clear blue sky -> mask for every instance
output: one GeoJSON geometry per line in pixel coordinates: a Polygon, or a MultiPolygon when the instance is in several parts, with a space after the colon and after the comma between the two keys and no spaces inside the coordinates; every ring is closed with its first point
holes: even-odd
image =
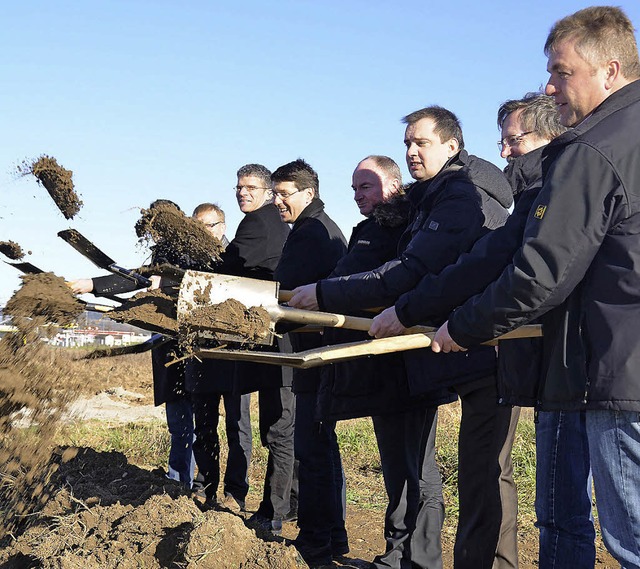
{"type": "MultiPolygon", "coordinates": [[[[546,59],[541,50],[550,27],[557,19],[592,4],[577,0],[524,2],[430,1],[383,2],[378,0],[237,2],[155,0],[25,1],[1,3],[0,25],[2,136],[0,140],[0,241],[12,239],[33,254],[24,259],[71,280],[101,273],[55,235],[69,226],[79,230],[123,266],[138,266],[145,258],[145,251],[137,247],[133,227],[141,208],[157,198],[172,198],[189,214],[199,202],[217,201],[227,213],[228,233],[231,238],[240,219],[232,188],[238,166],[255,161],[272,168],[303,156],[319,173],[321,199],[347,237],[359,218],[350,187],[352,169],[367,154],[387,154],[400,163],[405,175],[402,116],[429,104],[440,104],[456,112],[462,121],[467,150],[503,166],[497,151],[496,109],[501,102],[538,88],[546,82],[546,59]],[[66,221],[44,189],[31,177],[17,180],[13,172],[19,162],[45,153],[55,157],[70,170],[85,205],[74,221],[66,221]]],[[[19,286],[18,271],[0,263],[0,304],[19,286]]],[[[636,26],[640,25],[640,1],[619,1],[636,26]]]]}

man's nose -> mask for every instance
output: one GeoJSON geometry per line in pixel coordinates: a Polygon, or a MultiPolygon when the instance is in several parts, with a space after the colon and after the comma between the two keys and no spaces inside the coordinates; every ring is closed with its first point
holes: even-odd
{"type": "Polygon", "coordinates": [[[549,81],[546,85],[545,90],[545,94],[549,96],[550,96],[554,95],[557,91],[554,85],[549,81]]]}
{"type": "Polygon", "coordinates": [[[510,146],[506,145],[505,145],[501,151],[500,154],[503,159],[507,159],[511,154],[511,150],[510,146]]]}

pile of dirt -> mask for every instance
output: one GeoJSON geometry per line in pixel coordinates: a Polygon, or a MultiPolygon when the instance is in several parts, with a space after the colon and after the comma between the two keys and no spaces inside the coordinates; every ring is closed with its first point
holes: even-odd
{"type": "Polygon", "coordinates": [[[135,227],[136,232],[141,241],[147,243],[154,243],[154,258],[179,267],[187,267],[200,270],[213,270],[224,248],[221,242],[209,232],[203,223],[187,216],[175,205],[165,200],[159,200],[146,209],[142,209],[142,214],[135,227]]]}
{"type": "Polygon", "coordinates": [[[138,293],[109,313],[109,318],[119,322],[125,322],[147,330],[175,335],[178,331],[177,318],[176,299],[158,289],[138,293]]]}
{"type": "Polygon", "coordinates": [[[10,240],[8,241],[0,241],[0,253],[13,260],[17,260],[22,259],[25,255],[23,250],[18,243],[10,240]]]}
{"type": "Polygon", "coordinates": [[[206,331],[209,337],[222,340],[224,335],[230,334],[241,338],[247,343],[255,343],[269,337],[271,320],[268,312],[263,307],[252,307],[248,308],[235,299],[230,299],[218,304],[199,304],[187,312],[180,320],[180,332],[182,336],[190,337],[202,331],[206,331]]]}
{"type": "Polygon", "coordinates": [[[5,306],[4,311],[15,319],[24,318],[41,317],[46,324],[61,325],[70,325],[75,323],[78,317],[84,311],[84,306],[73,294],[71,290],[66,284],[64,279],[50,272],[35,274],[21,275],[22,285],[14,294],[5,306]]]}
{"type": "Polygon", "coordinates": [[[75,192],[72,177],[73,172],[62,167],[55,158],[46,155],[42,155],[36,159],[29,161],[23,161],[18,167],[18,173],[23,176],[30,174],[36,177],[39,183],[44,186],[55,203],[66,219],[72,219],[79,211],[83,205],[82,201],[75,192]]]}
{"type": "Polygon", "coordinates": [[[0,545],[0,565],[9,568],[38,567],[82,567],[107,569],[121,567],[235,568],[239,567],[293,569],[304,566],[294,548],[277,541],[266,542],[258,538],[239,516],[226,511],[201,511],[194,501],[186,495],[179,484],[130,464],[122,453],[112,452],[99,453],[87,448],[67,448],[58,450],[51,459],[60,466],[51,480],[52,499],[35,517],[30,527],[10,541],[6,539],[0,545]]]}

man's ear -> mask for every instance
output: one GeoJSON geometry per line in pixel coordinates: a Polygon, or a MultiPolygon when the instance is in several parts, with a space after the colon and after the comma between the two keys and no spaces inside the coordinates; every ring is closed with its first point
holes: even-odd
{"type": "Polygon", "coordinates": [[[615,84],[621,76],[620,63],[619,61],[614,59],[610,61],[606,64],[605,71],[605,89],[610,90],[614,87],[615,84]]]}
{"type": "Polygon", "coordinates": [[[459,152],[459,142],[456,138],[452,138],[446,143],[448,150],[448,157],[450,158],[452,157],[459,152]]]}

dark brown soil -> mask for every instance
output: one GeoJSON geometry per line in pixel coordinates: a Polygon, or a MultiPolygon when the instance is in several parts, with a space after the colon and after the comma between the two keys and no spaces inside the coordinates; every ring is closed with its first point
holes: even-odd
{"type": "Polygon", "coordinates": [[[14,260],[18,260],[23,258],[25,254],[23,250],[18,243],[10,240],[0,242],[0,252],[10,259],[14,260]]]}
{"type": "Polygon", "coordinates": [[[157,289],[138,293],[126,301],[119,307],[109,313],[109,318],[119,322],[125,322],[147,330],[174,335],[178,332],[176,308],[176,299],[157,289]]]}
{"type": "Polygon", "coordinates": [[[64,279],[49,272],[26,275],[21,276],[23,284],[6,304],[4,311],[16,318],[22,318],[41,317],[46,324],[69,325],[75,323],[77,318],[84,311],[84,306],[79,302],[65,283],[64,279]]]}
{"type": "Polygon", "coordinates": [[[205,330],[213,336],[227,334],[238,336],[238,341],[243,342],[254,343],[268,337],[270,333],[270,318],[268,312],[263,307],[254,307],[248,308],[235,299],[228,299],[222,303],[196,306],[180,319],[180,330],[183,335],[190,335],[205,330]]]}
{"type": "Polygon", "coordinates": [[[55,203],[66,219],[72,219],[79,211],[83,205],[82,201],[75,192],[72,177],[73,172],[62,167],[55,158],[45,155],[43,155],[32,161],[24,161],[18,167],[18,171],[20,175],[32,174],[37,178],[38,182],[44,186],[55,203]]]}
{"type": "Polygon", "coordinates": [[[170,204],[164,203],[143,210],[141,217],[136,224],[136,232],[141,241],[155,243],[154,256],[179,267],[187,267],[202,270],[213,270],[224,248],[221,242],[208,232],[204,224],[192,218],[188,217],[176,207],[170,204]]]}

